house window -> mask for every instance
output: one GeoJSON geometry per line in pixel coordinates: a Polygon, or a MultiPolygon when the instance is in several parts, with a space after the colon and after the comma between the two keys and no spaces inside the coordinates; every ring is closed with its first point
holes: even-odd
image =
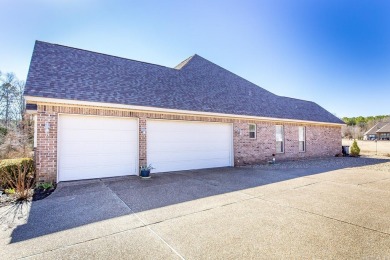
{"type": "Polygon", "coordinates": [[[276,152],[279,153],[284,153],[284,129],[282,125],[276,125],[276,152]]]}
{"type": "Polygon", "coordinates": [[[306,137],[306,128],[303,126],[299,126],[299,152],[305,152],[306,150],[306,141],[305,143],[306,137]]]}
{"type": "Polygon", "coordinates": [[[380,133],[380,140],[390,140],[390,133],[380,133]]]}
{"type": "Polygon", "coordinates": [[[249,124],[249,138],[252,139],[256,139],[256,124],[249,124]]]}

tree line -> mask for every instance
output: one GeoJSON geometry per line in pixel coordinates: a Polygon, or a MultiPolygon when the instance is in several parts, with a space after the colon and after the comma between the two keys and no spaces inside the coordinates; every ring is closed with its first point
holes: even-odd
{"type": "Polygon", "coordinates": [[[21,157],[29,157],[31,154],[33,143],[33,121],[31,117],[25,115],[25,102],[23,94],[25,87],[25,82],[18,79],[14,73],[4,73],[0,71],[0,159],[5,159],[21,157]]]}
{"type": "Polygon", "coordinates": [[[376,116],[371,116],[365,117],[361,116],[355,117],[343,117],[342,120],[349,126],[354,126],[358,125],[362,126],[366,125],[371,122],[376,122],[376,123],[382,120],[390,117],[390,115],[380,115],[376,116]]]}

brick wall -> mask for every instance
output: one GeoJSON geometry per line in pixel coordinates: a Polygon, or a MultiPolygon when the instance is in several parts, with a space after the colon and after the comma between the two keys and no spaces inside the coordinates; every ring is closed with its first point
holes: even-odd
{"type": "Polygon", "coordinates": [[[147,139],[146,141],[147,135],[142,132],[145,131],[146,131],[146,122],[147,118],[144,116],[140,116],[142,117],[139,117],[139,158],[139,164],[140,166],[148,164],[147,163],[147,139]]]}
{"type": "Polygon", "coordinates": [[[36,164],[38,175],[38,181],[55,181],[57,173],[57,114],[44,111],[40,110],[42,111],[38,111],[37,118],[37,145],[35,154],[36,164]],[[48,132],[45,131],[45,126],[47,122],[49,125],[48,132]]]}
{"type": "Polygon", "coordinates": [[[333,156],[341,152],[341,127],[304,124],[295,124],[279,122],[272,123],[258,122],[249,122],[255,123],[257,127],[256,139],[249,139],[249,127],[247,122],[234,123],[235,127],[234,145],[235,155],[235,165],[241,165],[257,163],[261,163],[271,159],[274,153],[277,160],[285,160],[301,158],[333,156]],[[276,134],[275,125],[284,125],[284,153],[276,153],[276,134]],[[306,152],[299,152],[299,135],[298,126],[306,126],[306,152]],[[237,129],[241,129],[241,136],[237,134],[237,129]]]}
{"type": "Polygon", "coordinates": [[[276,144],[275,139],[275,124],[284,125],[285,139],[285,152],[281,154],[276,155],[277,160],[281,160],[308,157],[333,156],[341,151],[341,127],[337,126],[331,126],[304,124],[297,124],[281,122],[274,122],[212,117],[157,113],[150,113],[125,110],[96,107],[82,106],[72,106],[57,104],[38,104],[37,120],[38,124],[37,139],[36,158],[38,177],[40,181],[56,181],[57,177],[57,130],[58,114],[62,113],[105,116],[132,117],[139,118],[139,155],[140,165],[147,163],[147,145],[146,134],[142,133],[147,130],[146,122],[148,118],[153,119],[182,120],[194,121],[217,122],[233,123],[234,161],[236,165],[250,164],[263,162],[270,159],[275,151],[276,144]],[[306,152],[298,152],[298,126],[306,125],[306,152]],[[257,127],[256,139],[249,139],[249,123],[254,123],[257,127]],[[45,124],[50,122],[50,128],[47,134],[45,131],[45,124]]]}

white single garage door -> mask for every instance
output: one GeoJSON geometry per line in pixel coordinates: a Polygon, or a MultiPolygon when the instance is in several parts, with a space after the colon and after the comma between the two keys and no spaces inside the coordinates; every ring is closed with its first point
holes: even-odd
{"type": "Polygon", "coordinates": [[[138,174],[138,120],[131,118],[124,118],[70,115],[59,115],[58,134],[58,181],[64,181],[86,179],[118,176],[138,174]]]}
{"type": "Polygon", "coordinates": [[[152,172],[161,172],[208,168],[229,166],[233,166],[233,150],[232,125],[223,123],[213,123],[180,121],[157,120],[149,120],[147,123],[147,161],[156,169],[152,172]]]}

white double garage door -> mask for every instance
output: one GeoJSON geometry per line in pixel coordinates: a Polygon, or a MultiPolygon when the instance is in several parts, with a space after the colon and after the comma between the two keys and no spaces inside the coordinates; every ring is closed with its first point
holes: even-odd
{"type": "MultiPolygon", "coordinates": [[[[69,115],[59,114],[58,131],[58,181],[63,181],[109,177],[129,175],[138,175],[139,169],[139,132],[138,119],[130,118],[69,115]]],[[[165,120],[148,120],[146,129],[141,129],[140,135],[146,135],[147,145],[147,162],[155,168],[152,172],[156,173],[185,170],[220,167],[233,166],[233,135],[232,124],[224,123],[217,123],[165,120]]]]}

